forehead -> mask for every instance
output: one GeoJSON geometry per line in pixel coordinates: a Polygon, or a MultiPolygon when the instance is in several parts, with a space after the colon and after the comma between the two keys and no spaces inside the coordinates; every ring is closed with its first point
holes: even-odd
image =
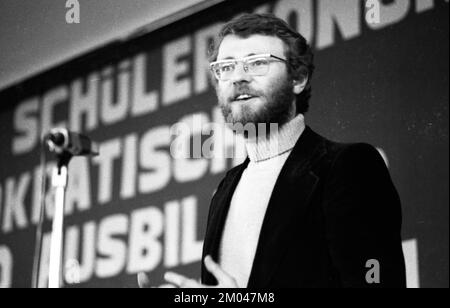
{"type": "Polygon", "coordinates": [[[244,38],[234,35],[229,35],[225,36],[219,48],[218,53],[217,60],[221,60],[229,58],[240,58],[255,54],[269,53],[279,57],[284,57],[285,46],[283,41],[279,37],[256,34],[248,37],[249,38],[244,38]]]}

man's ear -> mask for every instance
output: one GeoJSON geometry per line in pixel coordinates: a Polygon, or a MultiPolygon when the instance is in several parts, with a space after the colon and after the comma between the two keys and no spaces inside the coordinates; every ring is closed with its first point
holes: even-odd
{"type": "Polygon", "coordinates": [[[308,77],[306,77],[301,80],[293,80],[294,86],[293,90],[294,94],[298,95],[299,94],[303,91],[306,86],[308,81],[308,77]]]}

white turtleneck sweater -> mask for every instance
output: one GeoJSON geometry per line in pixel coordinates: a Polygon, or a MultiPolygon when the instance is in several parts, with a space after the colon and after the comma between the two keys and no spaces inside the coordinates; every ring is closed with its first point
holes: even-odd
{"type": "Polygon", "coordinates": [[[281,127],[275,134],[271,134],[269,138],[262,140],[247,140],[246,147],[250,161],[243,173],[233,195],[226,221],[220,248],[220,255],[219,262],[224,271],[236,279],[238,286],[242,288],[247,287],[250,274],[253,264],[262,225],[268,204],[275,184],[281,170],[293,148],[305,128],[304,118],[301,114],[281,127]]]}

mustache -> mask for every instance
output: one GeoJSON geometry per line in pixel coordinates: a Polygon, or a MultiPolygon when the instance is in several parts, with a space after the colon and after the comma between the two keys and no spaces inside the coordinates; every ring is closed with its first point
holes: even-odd
{"type": "Polygon", "coordinates": [[[243,95],[249,95],[255,97],[263,96],[263,93],[260,93],[260,92],[250,88],[248,85],[242,85],[242,84],[235,87],[232,93],[228,98],[229,103],[230,102],[235,101],[238,96],[243,95]]]}

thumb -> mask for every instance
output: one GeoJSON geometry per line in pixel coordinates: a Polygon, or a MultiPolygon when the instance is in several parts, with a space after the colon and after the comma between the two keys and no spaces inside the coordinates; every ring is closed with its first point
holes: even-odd
{"type": "Polygon", "coordinates": [[[137,274],[137,279],[139,287],[140,288],[150,288],[150,281],[146,273],[142,272],[141,272],[137,274]]]}

